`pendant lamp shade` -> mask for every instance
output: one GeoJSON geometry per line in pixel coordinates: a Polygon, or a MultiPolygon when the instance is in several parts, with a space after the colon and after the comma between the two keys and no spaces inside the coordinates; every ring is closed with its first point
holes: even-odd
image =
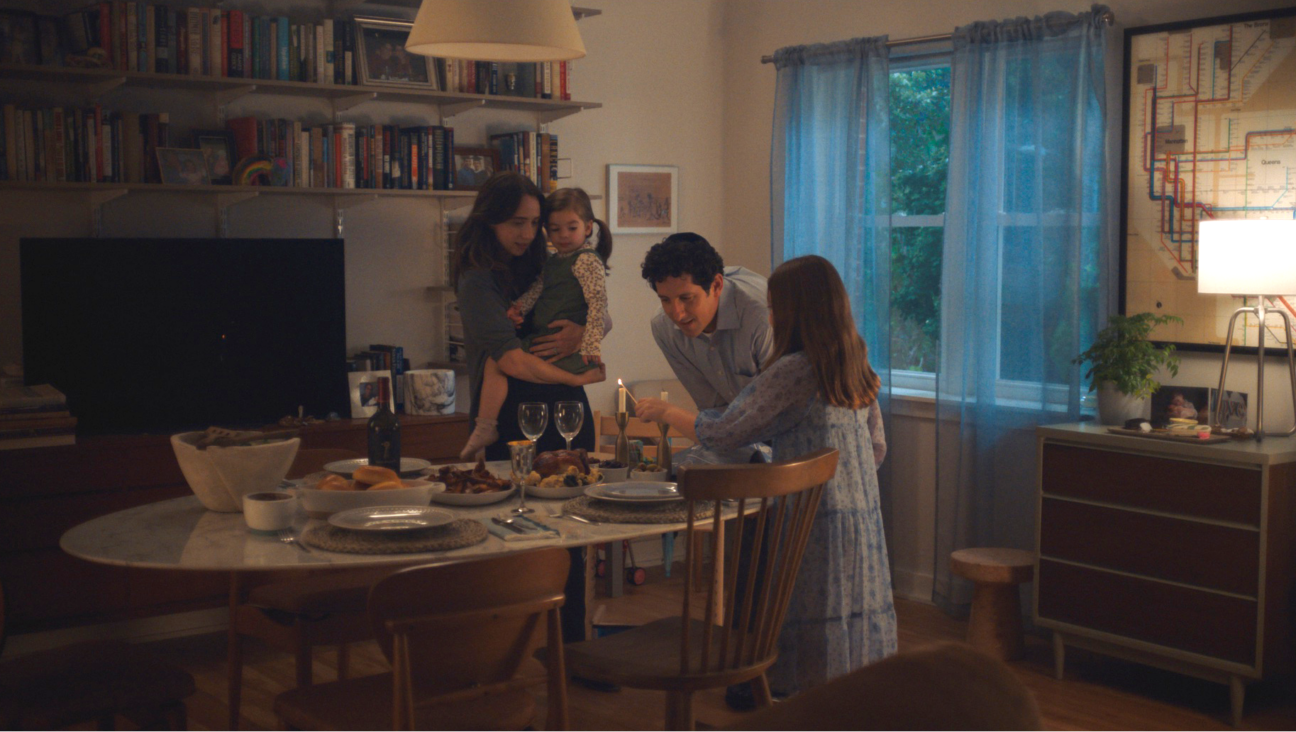
{"type": "Polygon", "coordinates": [[[505,62],[537,62],[571,60],[584,57],[586,53],[569,0],[423,0],[406,43],[406,49],[412,53],[438,57],[505,62]]]}

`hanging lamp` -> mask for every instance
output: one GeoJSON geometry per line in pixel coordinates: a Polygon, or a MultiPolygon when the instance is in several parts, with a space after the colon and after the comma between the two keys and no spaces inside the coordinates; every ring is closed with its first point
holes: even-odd
{"type": "Polygon", "coordinates": [[[538,62],[570,60],[584,57],[586,53],[569,0],[423,0],[406,43],[408,52],[429,56],[503,62],[538,62]]]}

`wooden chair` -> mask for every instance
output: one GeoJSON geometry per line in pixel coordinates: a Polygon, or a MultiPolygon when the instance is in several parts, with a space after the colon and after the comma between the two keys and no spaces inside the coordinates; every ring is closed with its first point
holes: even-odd
{"type": "Polygon", "coordinates": [[[1035,698],[1007,665],[964,644],[945,643],[895,655],[857,670],[821,686],[804,691],[779,704],[744,716],[730,729],[743,730],[895,730],[899,729],[1024,730],[1044,729],[1035,698]]]}
{"type": "MultiPolygon", "coordinates": [[[[32,653],[0,664],[0,729],[57,729],[94,722],[101,729],[115,729],[116,716],[122,716],[141,729],[185,729],[187,722],[184,699],[195,692],[195,683],[191,674],[158,659],[131,644],[118,641],[88,641],[60,648],[32,653]]],[[[4,594],[0,585],[0,646],[3,646],[4,594]]]]}
{"type": "MultiPolygon", "coordinates": [[[[241,711],[243,638],[252,636],[277,649],[294,655],[297,686],[310,686],[313,681],[313,647],[318,646],[338,646],[337,678],[346,679],[349,673],[349,644],[372,639],[372,632],[365,612],[370,586],[395,570],[387,568],[318,572],[305,577],[298,573],[254,579],[246,574],[234,574],[230,594],[230,623],[227,649],[229,729],[238,729],[241,711]]],[[[326,463],[362,457],[351,449],[300,449],[288,475],[295,478],[319,471],[326,463]]]]}
{"type": "Polygon", "coordinates": [[[565,549],[547,549],[464,563],[410,568],[394,573],[374,586],[369,599],[370,620],[381,648],[392,664],[392,673],[295,689],[279,694],[273,706],[283,729],[522,729],[532,725],[536,702],[527,687],[548,683],[548,729],[567,729],[568,717],[559,610],[570,561],[565,549]],[[546,640],[547,669],[531,657],[543,634],[546,640]]]}
{"type": "MultiPolygon", "coordinates": [[[[765,672],[777,657],[777,641],[824,484],[836,473],[837,450],[826,449],[783,463],[730,466],[684,467],[679,476],[679,487],[686,500],[690,541],[686,551],[692,555],[708,535],[717,555],[724,553],[718,529],[707,535],[693,533],[700,502],[736,498],[739,513],[753,515],[756,526],[751,547],[744,547],[743,532],[734,531],[728,545],[728,572],[721,576],[714,567],[704,592],[693,589],[692,564],[687,562],[682,614],[605,637],[567,646],[567,662],[574,675],[629,687],[666,690],[666,729],[693,729],[692,696],[696,691],[751,681],[759,701],[767,706],[771,700],[765,672]],[[740,584],[737,557],[747,555],[764,561],[749,561],[740,584]],[[713,619],[716,605],[725,608],[720,624],[698,620],[695,615],[713,619]]],[[[708,521],[716,530],[722,522],[719,512],[708,521]]]]}

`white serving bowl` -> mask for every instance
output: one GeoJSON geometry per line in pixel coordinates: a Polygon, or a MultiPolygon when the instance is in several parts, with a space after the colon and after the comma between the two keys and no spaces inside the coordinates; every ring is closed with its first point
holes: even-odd
{"type": "Polygon", "coordinates": [[[421,480],[404,480],[406,487],[397,489],[370,491],[351,491],[321,490],[304,485],[297,489],[299,497],[307,514],[314,518],[326,518],[334,513],[345,510],[378,506],[428,506],[432,495],[446,490],[444,483],[421,480]]]}
{"type": "Polygon", "coordinates": [[[664,470],[654,471],[647,471],[631,470],[629,480],[634,481],[668,481],[668,472],[664,470]]]}
{"type": "Polygon", "coordinates": [[[172,435],[171,442],[179,466],[188,484],[203,505],[209,510],[223,512],[242,512],[242,496],[251,493],[274,491],[284,479],[292,465],[300,445],[300,437],[247,446],[211,447],[200,451],[195,445],[204,432],[195,431],[172,435]]]}
{"type": "Polygon", "coordinates": [[[603,475],[603,483],[614,483],[626,481],[629,471],[629,467],[613,468],[609,468],[602,466],[598,466],[603,475]]]}

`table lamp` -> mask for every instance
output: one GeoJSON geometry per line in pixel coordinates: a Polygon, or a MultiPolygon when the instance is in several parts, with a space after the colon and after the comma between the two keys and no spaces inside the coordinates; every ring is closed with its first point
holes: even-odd
{"type": "MultiPolygon", "coordinates": [[[[1263,421],[1264,393],[1265,326],[1268,315],[1275,313],[1281,317],[1286,336],[1289,371],[1293,393],[1293,406],[1296,411],[1296,357],[1293,344],[1291,319],[1285,308],[1266,306],[1266,298],[1296,294],[1296,219],[1233,219],[1201,221],[1198,230],[1198,292],[1204,294],[1223,294],[1255,297],[1256,306],[1238,308],[1230,318],[1215,408],[1211,416],[1212,426],[1219,425],[1219,408],[1222,403],[1235,325],[1239,315],[1254,314],[1258,324],[1257,352],[1256,439],[1261,440],[1265,435],[1263,421]]],[[[1270,435],[1285,436],[1296,433],[1295,425],[1290,430],[1270,435]]]]}

